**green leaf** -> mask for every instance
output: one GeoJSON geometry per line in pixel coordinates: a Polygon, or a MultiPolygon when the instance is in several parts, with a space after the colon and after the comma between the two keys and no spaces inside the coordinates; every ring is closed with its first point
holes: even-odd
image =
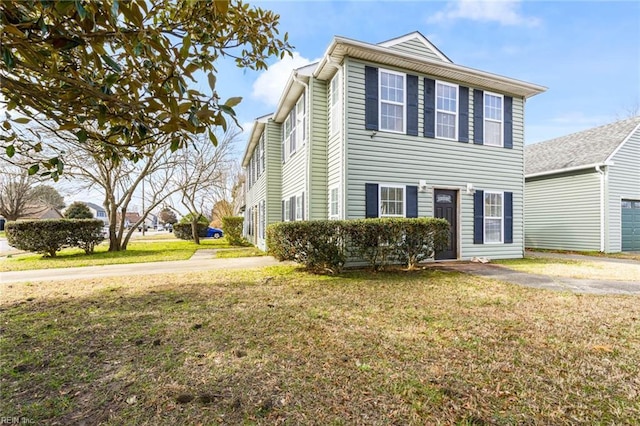
{"type": "Polygon", "coordinates": [[[232,116],[235,116],[235,111],[230,107],[226,105],[218,105],[219,109],[225,113],[232,116]]]}
{"type": "Polygon", "coordinates": [[[214,133],[209,130],[208,133],[209,138],[211,142],[214,146],[217,146],[218,142],[217,138],[214,133]]]}
{"type": "Polygon", "coordinates": [[[191,38],[190,34],[187,34],[183,39],[183,44],[180,50],[180,55],[184,61],[187,57],[188,57],[191,45],[191,38]]]}
{"type": "Polygon", "coordinates": [[[209,73],[208,75],[208,79],[209,85],[212,91],[216,90],[215,89],[216,81],[216,77],[213,73],[209,73]]]}
{"type": "Polygon", "coordinates": [[[32,175],[36,174],[39,170],[39,165],[36,164],[29,167],[28,171],[28,175],[32,175]]]}
{"type": "Polygon", "coordinates": [[[173,138],[175,139],[172,139],[170,147],[171,152],[175,152],[180,146],[180,140],[177,138],[173,138]]]}
{"type": "Polygon", "coordinates": [[[2,49],[2,54],[3,60],[9,71],[13,70],[13,69],[15,65],[15,61],[14,57],[9,49],[2,49]]]}
{"type": "Polygon", "coordinates": [[[26,124],[30,122],[31,120],[30,118],[24,117],[20,117],[13,120],[13,121],[20,124],[26,124]]]}
{"type": "Polygon", "coordinates": [[[115,72],[120,73],[122,72],[120,65],[109,56],[107,55],[101,55],[101,57],[115,72]]]}
{"type": "Polygon", "coordinates": [[[83,129],[82,129],[76,133],[77,138],[78,136],[78,141],[81,143],[85,143],[88,138],[87,132],[83,129]]]}
{"type": "Polygon", "coordinates": [[[242,101],[242,97],[231,97],[223,104],[229,107],[233,107],[237,105],[242,101]]]}
{"type": "Polygon", "coordinates": [[[6,153],[9,158],[13,157],[15,154],[15,147],[12,143],[12,145],[7,146],[5,150],[6,150],[6,153]]]}
{"type": "Polygon", "coordinates": [[[75,6],[79,16],[83,21],[86,18],[87,14],[87,12],[82,5],[82,4],[81,0],[76,0],[75,2],[75,6]]]}

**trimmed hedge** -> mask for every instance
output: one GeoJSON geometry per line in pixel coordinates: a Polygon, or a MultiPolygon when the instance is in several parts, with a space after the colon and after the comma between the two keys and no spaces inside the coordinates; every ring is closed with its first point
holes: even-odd
{"type": "MultiPolygon", "coordinates": [[[[187,240],[193,240],[192,227],[191,223],[177,223],[173,225],[173,231],[175,236],[180,239],[187,240]]],[[[197,223],[198,235],[200,238],[204,238],[207,236],[208,224],[208,220],[206,224],[201,222],[197,223]]]]}
{"type": "Polygon", "coordinates": [[[232,216],[228,217],[222,217],[222,229],[227,240],[231,245],[245,245],[246,241],[243,237],[243,228],[244,218],[236,216],[232,216]]]}
{"type": "Polygon", "coordinates": [[[49,220],[36,220],[8,222],[6,226],[6,234],[8,243],[12,246],[22,250],[39,253],[50,256],[55,257],[57,252],[66,247],[81,247],[87,255],[93,253],[94,249],[104,238],[102,234],[103,221],[94,219],[51,219],[49,220]]]}
{"type": "Polygon", "coordinates": [[[307,221],[285,222],[270,225],[267,229],[267,242],[270,254],[280,260],[291,260],[303,264],[307,269],[317,272],[339,273],[348,260],[359,260],[368,262],[373,270],[379,270],[389,264],[398,263],[413,269],[420,262],[433,256],[435,251],[446,247],[450,223],[443,219],[427,218],[380,218],[337,221],[307,221]]]}

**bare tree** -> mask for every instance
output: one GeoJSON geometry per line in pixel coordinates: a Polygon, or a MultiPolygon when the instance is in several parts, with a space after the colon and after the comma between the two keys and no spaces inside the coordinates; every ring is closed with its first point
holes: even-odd
{"type": "Polygon", "coordinates": [[[227,182],[230,168],[233,163],[230,157],[233,144],[241,133],[237,128],[233,127],[226,132],[222,138],[218,138],[219,142],[217,146],[213,146],[208,140],[200,139],[198,143],[180,151],[176,158],[178,173],[177,184],[181,199],[181,203],[191,215],[192,234],[194,242],[200,243],[197,228],[198,220],[204,211],[211,211],[216,202],[223,199],[222,195],[227,191],[227,182]]]}
{"type": "Polygon", "coordinates": [[[7,221],[14,221],[22,217],[28,216],[38,210],[38,206],[34,205],[34,197],[32,189],[34,178],[28,175],[26,171],[16,167],[13,167],[3,164],[3,171],[0,175],[0,216],[4,217],[7,221]]]}

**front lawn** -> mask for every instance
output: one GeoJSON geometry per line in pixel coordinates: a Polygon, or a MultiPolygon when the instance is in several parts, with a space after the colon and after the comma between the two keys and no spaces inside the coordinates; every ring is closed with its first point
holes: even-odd
{"type": "Polygon", "coordinates": [[[640,304],[637,297],[580,295],[531,289],[451,272],[434,271],[379,273],[349,272],[340,277],[316,277],[287,266],[237,272],[212,271],[183,275],[128,277],[67,282],[0,285],[0,306],[2,314],[0,413],[46,424],[318,424],[409,424],[511,425],[518,424],[636,424],[640,416],[640,304]]]}
{"type": "Polygon", "coordinates": [[[26,270],[75,267],[133,263],[168,261],[189,259],[198,249],[210,249],[231,247],[223,237],[222,239],[201,239],[201,245],[199,246],[189,241],[180,240],[170,241],[133,241],[128,244],[127,250],[119,252],[108,252],[108,243],[100,244],[92,255],[86,255],[83,250],[76,248],[63,249],[53,258],[44,257],[39,254],[28,254],[14,255],[0,262],[0,272],[26,270]]]}
{"type": "Polygon", "coordinates": [[[515,270],[523,272],[561,277],[602,280],[627,281],[637,281],[640,276],[640,263],[636,264],[624,263],[615,263],[595,260],[591,261],[567,259],[549,258],[535,258],[527,257],[522,259],[502,260],[496,260],[493,262],[515,270]]]}

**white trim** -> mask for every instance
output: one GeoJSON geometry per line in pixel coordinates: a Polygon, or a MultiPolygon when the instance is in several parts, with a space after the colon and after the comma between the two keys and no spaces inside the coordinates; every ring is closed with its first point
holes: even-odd
{"type": "MultiPolygon", "coordinates": [[[[504,191],[484,190],[483,197],[483,244],[504,244],[505,218],[504,210],[505,206],[505,202],[504,191]],[[487,217],[485,208],[486,206],[486,198],[487,194],[499,194],[501,197],[501,218],[500,216],[501,224],[501,236],[500,241],[487,242],[486,233],[487,229],[486,225],[486,221],[487,217]]],[[[492,216],[488,218],[496,219],[497,218],[492,216]]]]}
{"type": "Polygon", "coordinates": [[[439,139],[457,141],[459,134],[458,118],[459,114],[459,106],[460,102],[459,95],[459,85],[442,81],[436,80],[435,83],[435,103],[434,107],[435,113],[435,138],[439,139]],[[444,110],[439,110],[437,106],[438,104],[438,85],[446,86],[455,88],[456,98],[456,105],[455,112],[444,110]],[[449,115],[454,115],[454,137],[450,138],[441,136],[438,135],[438,112],[449,115]]]}
{"type": "Polygon", "coordinates": [[[342,72],[339,70],[329,82],[329,106],[330,120],[329,137],[335,136],[340,134],[342,125],[342,107],[341,103],[342,95],[342,86],[341,82],[342,72]],[[336,85],[336,92],[334,97],[333,88],[334,82],[336,85]]]}
{"type": "Polygon", "coordinates": [[[393,133],[406,134],[407,118],[407,77],[406,73],[380,68],[378,70],[378,127],[379,131],[393,133]],[[383,101],[381,93],[382,81],[381,74],[384,73],[403,77],[403,96],[404,98],[402,103],[395,101],[383,101]],[[383,129],[381,126],[382,122],[382,109],[381,107],[383,102],[391,105],[402,106],[403,109],[402,114],[402,130],[398,131],[398,130],[383,129]]]}
{"type": "Polygon", "coordinates": [[[436,56],[442,60],[448,63],[452,63],[452,61],[447,57],[434,45],[423,35],[417,31],[413,32],[378,44],[378,46],[389,48],[396,45],[415,39],[417,39],[421,42],[428,48],[433,51],[436,56]]]}
{"type": "Polygon", "coordinates": [[[387,217],[406,217],[406,209],[407,205],[406,192],[406,185],[387,183],[378,183],[378,218],[387,217]],[[383,187],[388,188],[398,188],[402,189],[403,193],[402,210],[403,208],[402,215],[391,215],[387,214],[383,216],[381,212],[382,208],[382,204],[381,191],[383,187]]]}
{"type": "Polygon", "coordinates": [[[504,102],[504,95],[496,93],[485,91],[483,93],[483,109],[482,113],[483,117],[483,145],[497,147],[504,147],[504,111],[505,107],[504,102]],[[486,133],[487,129],[486,122],[489,121],[493,123],[499,123],[494,119],[488,119],[485,112],[486,106],[487,95],[499,98],[501,99],[501,120],[499,121],[500,125],[500,145],[487,144],[487,140],[486,133]]]}
{"type": "Polygon", "coordinates": [[[304,198],[303,196],[304,192],[302,192],[295,196],[295,221],[299,221],[304,220],[304,208],[305,210],[304,202],[304,198]],[[300,209],[298,209],[298,204],[300,204],[300,209]]]}
{"type": "Polygon", "coordinates": [[[547,171],[534,173],[527,175],[525,175],[525,179],[538,177],[556,174],[558,174],[581,170],[592,169],[596,167],[608,165],[604,163],[592,163],[594,164],[581,165],[562,169],[558,169],[547,171]]]}
{"type": "Polygon", "coordinates": [[[605,161],[605,164],[610,163],[613,158],[618,152],[635,133],[636,131],[640,130],[640,122],[625,138],[618,146],[609,156],[605,161]]]}
{"type": "Polygon", "coordinates": [[[338,220],[340,217],[340,189],[339,185],[334,185],[328,189],[328,220],[338,220]],[[334,216],[331,211],[332,203],[332,191],[335,189],[337,198],[336,201],[337,212],[334,216]]]}

